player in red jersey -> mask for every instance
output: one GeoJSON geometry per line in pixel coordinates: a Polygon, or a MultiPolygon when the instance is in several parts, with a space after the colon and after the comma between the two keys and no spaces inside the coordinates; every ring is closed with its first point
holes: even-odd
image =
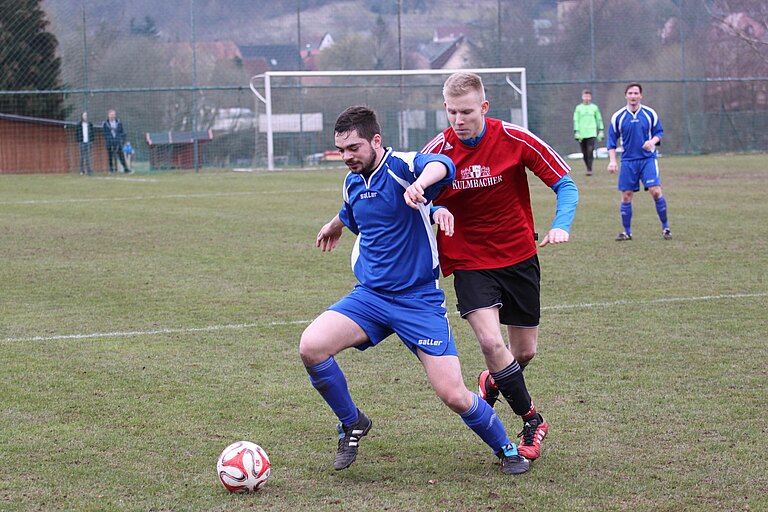
{"type": "Polygon", "coordinates": [[[485,116],[489,108],[481,78],[474,73],[461,72],[450,75],[443,87],[444,102],[450,126],[426,145],[422,151],[445,154],[456,164],[456,178],[452,186],[443,190],[433,203],[438,206],[433,212],[436,220],[447,222],[442,216],[453,215],[454,233],[451,238],[438,233],[440,263],[445,277],[453,273],[459,312],[470,324],[478,340],[488,369],[479,375],[480,396],[494,406],[500,392],[524,423],[518,452],[531,460],[539,457],[541,442],[548,432],[548,424],[534,406],[525,384],[522,369],[536,355],[540,314],[540,272],[526,168],[557,193],[557,210],[552,226],[537,246],[567,242],[578,199],[578,189],[569,175],[570,168],[552,148],[532,133],[518,126],[485,116]],[[507,326],[508,346],[502,333],[501,324],[507,326]]]}

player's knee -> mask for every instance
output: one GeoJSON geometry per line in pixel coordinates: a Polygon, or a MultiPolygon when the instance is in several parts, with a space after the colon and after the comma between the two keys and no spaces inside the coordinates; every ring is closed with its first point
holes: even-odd
{"type": "Polygon", "coordinates": [[[310,366],[321,362],[327,359],[328,355],[324,355],[319,343],[307,328],[302,334],[299,345],[299,354],[305,366],[310,366]]]}
{"type": "Polygon", "coordinates": [[[499,351],[503,351],[505,348],[504,338],[493,334],[489,335],[481,334],[477,338],[483,355],[487,358],[496,355],[499,351]]]}
{"type": "Polygon", "coordinates": [[[515,358],[522,367],[526,366],[536,355],[536,347],[528,348],[522,350],[515,354],[515,358]]]}
{"type": "Polygon", "coordinates": [[[438,394],[440,398],[446,406],[456,413],[461,414],[469,410],[472,406],[472,395],[463,385],[454,389],[447,390],[438,394]]]}

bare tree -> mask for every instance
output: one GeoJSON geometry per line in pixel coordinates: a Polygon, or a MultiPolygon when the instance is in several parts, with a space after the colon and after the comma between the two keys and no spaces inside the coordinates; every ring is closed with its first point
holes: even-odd
{"type": "Polygon", "coordinates": [[[718,0],[711,7],[704,2],[713,20],[716,30],[721,31],[725,39],[731,39],[731,44],[738,42],[742,48],[751,49],[755,56],[764,62],[768,64],[768,4],[763,0],[718,0]]]}

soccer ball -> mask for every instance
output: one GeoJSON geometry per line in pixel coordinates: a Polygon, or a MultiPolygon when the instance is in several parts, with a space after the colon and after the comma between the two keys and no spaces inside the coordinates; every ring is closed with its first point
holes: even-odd
{"type": "Polygon", "coordinates": [[[225,448],[219,457],[217,464],[217,471],[220,481],[229,492],[254,492],[264,485],[270,476],[271,466],[267,453],[257,444],[247,441],[238,441],[225,448]]]}

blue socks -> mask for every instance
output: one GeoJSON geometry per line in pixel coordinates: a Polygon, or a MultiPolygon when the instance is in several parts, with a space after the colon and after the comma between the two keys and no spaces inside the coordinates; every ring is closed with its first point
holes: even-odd
{"type": "Polygon", "coordinates": [[[321,395],[331,408],[343,425],[352,425],[358,418],[358,410],[349,392],[345,376],[333,357],[330,357],[326,360],[310,367],[306,367],[312,385],[321,395]]]}
{"type": "Polygon", "coordinates": [[[662,224],[662,229],[668,229],[667,209],[667,205],[666,200],[664,196],[660,196],[655,202],[656,209],[660,220],[662,224]]]}
{"type": "Polygon", "coordinates": [[[507,435],[505,428],[492,408],[483,400],[473,393],[473,404],[468,411],[460,415],[465,424],[471,429],[496,453],[511,443],[507,435]]]}
{"type": "MultiPolygon", "coordinates": [[[[333,357],[329,357],[326,361],[305,368],[309,374],[311,383],[331,408],[342,424],[347,425],[353,424],[358,418],[358,410],[349,392],[345,376],[333,357]]],[[[496,453],[511,443],[504,427],[492,408],[483,400],[473,393],[473,403],[469,410],[460,415],[465,424],[471,429],[496,453]]]]}
{"type": "Polygon", "coordinates": [[[621,218],[624,231],[627,235],[631,235],[632,208],[632,203],[621,202],[620,209],[621,218]]]}
{"type": "MultiPolygon", "coordinates": [[[[631,235],[632,207],[632,203],[626,203],[622,202],[620,205],[620,211],[623,228],[626,234],[631,235]]],[[[655,200],[655,205],[657,213],[662,225],[662,229],[668,229],[667,204],[665,196],[661,196],[655,200]]]]}

